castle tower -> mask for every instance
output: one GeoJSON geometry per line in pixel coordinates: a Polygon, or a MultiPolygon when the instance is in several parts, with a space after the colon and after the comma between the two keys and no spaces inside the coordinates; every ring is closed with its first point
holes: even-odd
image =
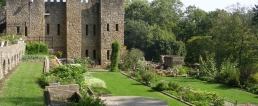
{"type": "Polygon", "coordinates": [[[119,41],[121,46],[121,50],[123,50],[124,40],[124,0],[100,0],[100,21],[101,29],[100,33],[101,33],[100,41],[101,57],[101,63],[102,65],[106,65],[110,64],[111,46],[113,42],[118,41],[119,41]]]}
{"type": "Polygon", "coordinates": [[[45,4],[44,0],[34,0],[34,2],[29,2],[29,0],[6,0],[6,11],[7,9],[6,16],[6,20],[7,24],[6,27],[7,33],[16,34],[20,35],[20,34],[24,35],[28,37],[40,37],[44,35],[44,18],[45,4]]]}

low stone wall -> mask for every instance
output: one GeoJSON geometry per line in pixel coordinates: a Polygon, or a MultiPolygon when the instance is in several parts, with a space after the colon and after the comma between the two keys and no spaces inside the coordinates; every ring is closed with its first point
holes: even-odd
{"type": "Polygon", "coordinates": [[[45,88],[47,100],[47,104],[53,106],[66,106],[67,102],[69,105],[69,102],[73,101],[77,101],[82,98],[81,94],[79,92],[79,85],[77,84],[72,84],[68,85],[60,85],[46,86],[45,88]]]}
{"type": "Polygon", "coordinates": [[[0,47],[0,80],[4,78],[9,72],[11,70],[21,61],[23,54],[24,56],[26,44],[24,43],[18,43],[20,44],[9,45],[11,46],[0,47]]]}

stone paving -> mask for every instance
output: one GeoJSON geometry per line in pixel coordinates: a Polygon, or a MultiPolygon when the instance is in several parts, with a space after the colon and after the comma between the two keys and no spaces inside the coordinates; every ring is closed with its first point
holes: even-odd
{"type": "Polygon", "coordinates": [[[164,101],[157,99],[144,97],[136,96],[112,96],[110,97],[99,97],[103,100],[105,100],[105,102],[107,105],[108,106],[168,106],[168,103],[164,101]]]}

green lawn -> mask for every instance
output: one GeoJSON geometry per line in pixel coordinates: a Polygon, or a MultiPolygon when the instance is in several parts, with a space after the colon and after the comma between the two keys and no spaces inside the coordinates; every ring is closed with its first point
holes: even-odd
{"type": "Polygon", "coordinates": [[[169,104],[169,106],[186,106],[186,105],[180,102],[162,94],[163,93],[157,92],[155,91],[150,88],[145,86],[138,82],[129,78],[128,78],[120,73],[114,72],[100,72],[98,73],[92,73],[93,76],[97,78],[99,78],[105,81],[106,83],[107,89],[111,91],[113,95],[118,96],[139,96],[150,97],[160,99],[168,102],[169,104]]]}
{"type": "Polygon", "coordinates": [[[44,96],[43,94],[44,90],[38,85],[36,81],[38,76],[39,77],[42,74],[43,64],[42,62],[24,62],[19,66],[18,66],[16,70],[10,76],[5,82],[3,88],[0,92],[0,106],[44,106],[44,96]]]}
{"type": "Polygon", "coordinates": [[[251,93],[236,89],[236,88],[229,87],[221,84],[211,83],[204,81],[199,80],[194,78],[180,78],[168,77],[164,77],[164,79],[170,81],[175,82],[182,86],[187,87],[191,86],[192,88],[197,90],[198,89],[206,91],[210,91],[218,93],[221,96],[219,97],[223,97],[228,101],[235,103],[237,101],[239,103],[249,103],[258,104],[258,95],[253,94],[251,93]]]}

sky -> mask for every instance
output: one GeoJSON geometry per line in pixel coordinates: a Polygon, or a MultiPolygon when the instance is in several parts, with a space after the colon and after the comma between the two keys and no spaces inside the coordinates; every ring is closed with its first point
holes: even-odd
{"type": "MultiPolygon", "coordinates": [[[[185,6],[186,8],[189,5],[195,5],[195,6],[208,12],[209,11],[213,11],[217,9],[215,8],[222,9],[226,9],[224,8],[233,4],[240,3],[241,6],[245,6],[252,7],[255,5],[253,4],[258,4],[258,0],[181,0],[185,6]]],[[[148,0],[151,1],[153,0],[148,0]]]]}

